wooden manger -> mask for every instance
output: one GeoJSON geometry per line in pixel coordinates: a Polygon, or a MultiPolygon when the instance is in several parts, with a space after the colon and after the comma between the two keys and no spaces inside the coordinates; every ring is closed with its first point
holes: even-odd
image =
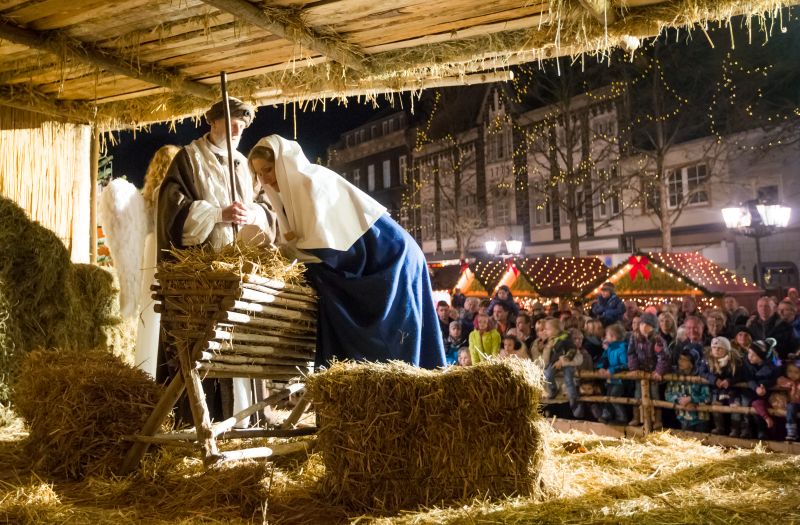
{"type": "Polygon", "coordinates": [[[138,435],[130,437],[134,442],[125,459],[122,470],[125,474],[136,467],[151,443],[197,442],[201,447],[205,465],[209,465],[228,460],[271,456],[277,452],[267,447],[221,452],[217,445],[217,440],[265,437],[290,437],[315,433],[315,428],[295,428],[309,404],[303,397],[283,423],[270,426],[258,416],[256,425],[245,429],[233,428],[240,422],[294,395],[304,393],[304,376],[313,370],[316,344],[317,297],[312,288],[257,275],[254,265],[246,264],[240,271],[179,272],[160,266],[156,277],[159,284],[152,287],[156,311],[161,314],[162,345],[180,361],[179,371],[169,383],[163,396],[138,435]],[[245,378],[262,381],[274,392],[263,400],[252,399],[246,408],[221,421],[212,422],[202,382],[206,378],[245,378]],[[184,391],[189,399],[194,429],[165,433],[157,433],[184,391]]]}

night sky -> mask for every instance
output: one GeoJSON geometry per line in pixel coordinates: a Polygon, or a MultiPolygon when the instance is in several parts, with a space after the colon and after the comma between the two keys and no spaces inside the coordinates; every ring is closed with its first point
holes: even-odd
{"type": "MultiPolygon", "coordinates": [[[[166,144],[186,145],[208,131],[208,124],[197,125],[190,119],[176,125],[177,132],[171,132],[167,124],[153,125],[149,131],[113,133],[118,143],[113,146],[109,143],[107,154],[113,155],[113,177],[123,176],[140,188],[148,163],[157,149],[166,144]]],[[[315,163],[318,157],[325,157],[327,147],[337,142],[341,133],[364,123],[379,111],[390,104],[381,98],[379,107],[375,108],[372,104],[359,103],[349,98],[347,107],[337,102],[328,102],[324,113],[319,102],[314,112],[309,108],[304,112],[297,110],[297,140],[310,160],[315,163]]],[[[253,123],[244,133],[238,149],[245,153],[262,137],[276,133],[294,140],[294,120],[291,106],[287,106],[284,117],[284,107],[259,107],[253,123]]]]}

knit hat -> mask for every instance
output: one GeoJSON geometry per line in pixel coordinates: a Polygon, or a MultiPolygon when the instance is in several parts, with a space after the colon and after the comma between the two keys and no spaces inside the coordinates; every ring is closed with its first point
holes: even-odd
{"type": "Polygon", "coordinates": [[[724,349],[729,352],[730,352],[732,348],[730,342],[728,338],[721,336],[717,336],[719,337],[714,337],[711,341],[711,345],[712,347],[716,346],[724,349]]]}
{"type": "MultiPolygon", "coordinates": [[[[231,119],[239,118],[245,121],[246,126],[250,125],[255,115],[255,110],[252,106],[233,97],[229,97],[229,107],[231,119]]],[[[224,102],[221,100],[214,103],[205,114],[206,119],[208,123],[224,118],[224,102]]]]}
{"type": "Polygon", "coordinates": [[[658,327],[658,319],[654,314],[650,313],[645,313],[640,316],[640,323],[649,325],[654,329],[658,327]]]}
{"type": "Polygon", "coordinates": [[[613,292],[614,292],[615,288],[615,285],[608,281],[604,283],[603,283],[601,287],[601,290],[607,290],[613,292]]]}
{"type": "Polygon", "coordinates": [[[771,347],[766,341],[760,340],[755,340],[750,344],[750,349],[759,356],[759,358],[763,360],[767,360],[769,355],[771,351],[771,347]]]}

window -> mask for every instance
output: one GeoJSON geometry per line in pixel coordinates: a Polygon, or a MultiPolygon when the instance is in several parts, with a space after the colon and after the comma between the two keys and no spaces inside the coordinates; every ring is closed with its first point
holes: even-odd
{"type": "Polygon", "coordinates": [[[535,212],[534,221],[536,225],[544,225],[552,223],[552,210],[550,202],[538,202],[535,207],[535,212]]]}
{"type": "Polygon", "coordinates": [[[351,134],[347,134],[346,137],[346,145],[347,147],[351,147],[353,144],[353,135],[351,134]]]}
{"type": "Polygon", "coordinates": [[[771,185],[769,186],[759,187],[757,190],[757,201],[767,204],[779,204],[779,191],[777,185],[771,185]]]}
{"type": "Polygon", "coordinates": [[[388,121],[383,121],[382,124],[382,129],[383,135],[387,135],[388,133],[388,121]]]}
{"type": "Polygon", "coordinates": [[[410,183],[407,171],[407,159],[406,155],[401,155],[398,159],[400,180],[402,181],[402,184],[406,185],[410,183]]]}
{"type": "Polygon", "coordinates": [[[503,130],[489,133],[489,160],[500,160],[504,158],[505,146],[505,134],[503,130]]]}
{"type": "Polygon", "coordinates": [[[368,165],[367,182],[368,185],[367,190],[371,192],[375,190],[375,168],[373,164],[368,165]]]}
{"type": "Polygon", "coordinates": [[[685,199],[687,205],[696,204],[708,203],[708,194],[706,186],[707,178],[707,168],[706,164],[699,164],[667,171],[668,204],[670,208],[676,208],[682,205],[685,199]]]}
{"type": "Polygon", "coordinates": [[[583,192],[584,194],[582,187],[575,190],[574,202],[575,212],[578,219],[584,219],[585,205],[583,197],[583,192]]]}
{"type": "Polygon", "coordinates": [[[366,131],[365,129],[361,129],[359,132],[359,142],[363,142],[362,143],[366,140],[366,131]]]}
{"type": "Polygon", "coordinates": [[[395,131],[395,121],[394,119],[390,119],[389,122],[389,131],[390,133],[395,131]]]}
{"type": "Polygon", "coordinates": [[[509,220],[509,199],[504,196],[499,196],[495,201],[494,209],[495,215],[495,225],[504,225],[508,224],[509,220]]]}
{"type": "Polygon", "coordinates": [[[391,173],[391,160],[383,160],[383,188],[389,188],[392,186],[391,173]]]}
{"type": "Polygon", "coordinates": [[[377,125],[372,125],[371,128],[371,138],[374,139],[378,137],[378,130],[377,125]]]}
{"type": "Polygon", "coordinates": [[[356,187],[361,188],[360,171],[360,169],[356,168],[353,171],[353,183],[356,187]]]}

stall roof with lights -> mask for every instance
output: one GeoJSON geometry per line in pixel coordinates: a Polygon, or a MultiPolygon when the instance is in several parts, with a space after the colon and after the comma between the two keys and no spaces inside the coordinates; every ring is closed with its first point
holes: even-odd
{"type": "Polygon", "coordinates": [[[501,0],[395,1],[353,0],[300,1],[212,0],[123,0],[112,2],[93,0],[7,0],[0,3],[0,104],[43,113],[73,122],[98,124],[101,128],[114,129],[196,115],[218,97],[218,72],[228,71],[231,94],[263,105],[339,98],[352,95],[366,96],[445,85],[463,85],[509,77],[492,75],[510,65],[564,55],[596,52],[620,45],[635,49],[641,38],[655,36],[668,27],[686,28],[747,14],[746,23],[758,23],[800,0],[501,0]]]}
{"type": "Polygon", "coordinates": [[[516,266],[532,285],[539,295],[545,297],[581,297],[593,289],[593,284],[599,280],[606,280],[609,274],[609,269],[598,257],[538,257],[536,258],[527,258],[519,260],[516,266]]]}
{"type": "MultiPolygon", "coordinates": [[[[644,299],[673,298],[687,295],[712,298],[730,294],[738,297],[759,295],[763,292],[758,286],[720,266],[696,252],[687,253],[639,253],[630,257],[628,261],[612,269],[608,280],[615,284],[617,295],[623,298],[639,298],[644,299]]],[[[599,293],[599,288],[604,280],[599,279],[594,282],[592,290],[587,296],[592,296],[599,293]]]]}

